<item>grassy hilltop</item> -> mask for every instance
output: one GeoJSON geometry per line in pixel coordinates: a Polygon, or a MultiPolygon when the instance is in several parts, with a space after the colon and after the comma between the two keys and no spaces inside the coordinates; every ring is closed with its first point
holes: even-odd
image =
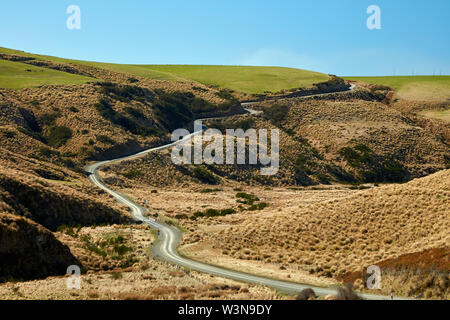
{"type": "MultiPolygon", "coordinates": [[[[11,54],[59,63],[68,63],[96,68],[159,80],[180,81],[195,81],[207,85],[228,88],[242,93],[253,94],[268,92],[276,92],[295,88],[311,86],[315,83],[327,81],[328,75],[316,72],[299,69],[276,67],[225,66],[183,65],[133,65],[83,61],[66,59],[56,57],[32,54],[5,48],[0,48],[0,54],[11,54]]],[[[83,78],[57,71],[52,72],[42,69],[32,69],[19,62],[11,62],[0,60],[0,87],[16,89],[47,84],[78,84],[82,82],[87,82],[94,79],[83,78]],[[30,68],[31,72],[26,70],[30,68]]]]}
{"type": "Polygon", "coordinates": [[[346,80],[358,81],[378,85],[385,85],[397,90],[397,96],[402,99],[409,100],[436,101],[450,100],[450,76],[387,76],[385,77],[345,77],[346,80]]]}

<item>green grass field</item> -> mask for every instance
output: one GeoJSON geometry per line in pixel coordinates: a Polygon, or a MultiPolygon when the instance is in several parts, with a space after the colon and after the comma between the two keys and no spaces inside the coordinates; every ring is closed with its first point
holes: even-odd
{"type": "Polygon", "coordinates": [[[343,79],[363,82],[371,84],[386,85],[393,88],[397,91],[397,96],[402,99],[411,100],[438,101],[443,101],[450,100],[450,76],[389,76],[387,77],[346,77],[343,79]]]}
{"type": "MultiPolygon", "coordinates": [[[[13,54],[30,57],[41,60],[47,60],[55,62],[71,63],[97,67],[112,71],[127,73],[134,75],[160,80],[185,81],[196,81],[204,84],[227,88],[244,93],[254,94],[268,92],[276,92],[301,87],[308,87],[315,83],[328,80],[329,76],[321,73],[304,70],[279,67],[258,67],[236,66],[213,66],[191,65],[133,65],[106,63],[72,60],[49,56],[32,54],[24,52],[0,47],[0,53],[13,54]]],[[[24,86],[29,85],[24,82],[24,86]]]]}
{"type": "Polygon", "coordinates": [[[445,109],[447,110],[429,110],[421,111],[419,114],[427,118],[429,118],[441,120],[446,122],[450,122],[450,109],[445,109]]]}
{"type": "Polygon", "coordinates": [[[268,92],[276,92],[289,89],[310,86],[315,83],[327,81],[329,77],[324,74],[305,70],[279,67],[262,67],[240,66],[217,66],[195,65],[150,65],[141,67],[149,70],[174,75],[181,78],[193,80],[208,85],[228,88],[238,92],[250,93],[254,94],[268,92]]]}
{"type": "Polygon", "coordinates": [[[71,74],[64,72],[34,66],[18,62],[13,62],[4,60],[0,60],[0,88],[15,89],[45,85],[63,85],[80,84],[97,80],[92,78],[71,74]]]}

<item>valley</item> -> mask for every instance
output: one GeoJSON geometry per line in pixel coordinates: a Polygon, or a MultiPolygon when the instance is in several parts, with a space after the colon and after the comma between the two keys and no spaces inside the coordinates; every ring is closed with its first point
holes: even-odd
{"type": "Polygon", "coordinates": [[[393,289],[397,297],[425,299],[449,299],[450,130],[446,115],[450,86],[447,77],[388,78],[349,78],[350,84],[338,77],[297,69],[261,67],[122,65],[71,60],[0,48],[0,282],[0,299],[293,299],[299,292],[298,288],[315,287],[319,299],[332,298],[335,287],[351,281],[356,291],[368,298],[385,298],[393,289]],[[170,134],[179,127],[192,131],[192,120],[209,117],[205,124],[224,133],[226,129],[277,129],[280,133],[280,168],[274,176],[259,176],[260,165],[174,164],[170,158],[171,146],[148,152],[143,151],[171,143],[170,134]],[[181,236],[179,246],[171,249],[185,260],[180,266],[167,259],[158,249],[168,236],[164,231],[175,228],[181,236]],[[65,286],[66,266],[82,265],[83,290],[71,293],[65,286]],[[383,280],[380,290],[366,288],[366,268],[371,265],[381,266],[383,280]],[[235,280],[242,272],[267,282],[235,280]],[[288,296],[279,289],[279,283],[293,283],[288,296]],[[108,190],[118,192],[129,201],[119,203],[108,190]],[[245,110],[242,101],[252,101],[253,115],[245,110]],[[202,262],[202,270],[185,262],[202,262]],[[120,160],[96,166],[97,161],[120,160]],[[37,253],[30,259],[26,259],[29,251],[37,253]],[[135,157],[119,159],[139,152],[135,157]]]}

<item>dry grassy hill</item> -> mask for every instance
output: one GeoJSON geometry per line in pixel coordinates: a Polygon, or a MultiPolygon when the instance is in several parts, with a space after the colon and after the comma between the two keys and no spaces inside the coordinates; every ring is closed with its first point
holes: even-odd
{"type": "Polygon", "coordinates": [[[73,264],[82,265],[78,259],[74,258],[73,253],[51,233],[66,226],[76,226],[118,223],[128,223],[130,219],[126,209],[118,204],[103,192],[92,186],[85,177],[66,168],[11,152],[7,149],[0,148],[0,217],[1,221],[0,232],[0,258],[2,262],[0,269],[0,282],[12,279],[28,279],[44,278],[51,275],[65,274],[67,267],[73,264]]]}
{"type": "MultiPolygon", "coordinates": [[[[79,230],[87,226],[120,223],[130,223],[128,209],[118,204],[107,194],[92,185],[83,172],[83,168],[89,160],[115,157],[133,152],[148,146],[162,143],[173,129],[188,125],[194,117],[242,112],[240,105],[227,91],[212,89],[198,83],[190,82],[158,81],[147,78],[64,61],[55,61],[7,53],[0,55],[1,61],[23,70],[26,75],[39,76],[45,82],[47,74],[54,75],[57,85],[32,86],[19,89],[0,89],[0,135],[2,143],[0,150],[0,202],[2,210],[1,216],[12,225],[11,216],[26,217],[14,229],[20,238],[28,228],[39,228],[36,232],[50,234],[59,230],[79,230]],[[71,78],[81,81],[70,85],[71,78]]],[[[15,264],[10,253],[16,251],[22,254],[33,244],[10,241],[1,253],[8,263],[0,274],[2,281],[11,277],[19,279],[31,279],[66,273],[66,268],[48,266],[42,261],[43,269],[38,272],[37,267],[11,270],[11,264],[15,264]]],[[[82,253],[79,258],[84,268],[98,271],[101,262],[90,263],[82,253]]],[[[53,238],[55,249],[64,247],[58,240],[53,238]]],[[[9,232],[5,224],[1,234],[7,236],[9,232]]],[[[58,249],[48,252],[54,254],[57,262],[58,249]]],[[[111,262],[109,268],[121,267],[111,262]]],[[[24,257],[15,256],[16,262],[24,257]]]]}
{"type": "Polygon", "coordinates": [[[352,184],[371,183],[405,182],[417,177],[425,176],[450,167],[450,148],[448,142],[442,134],[449,126],[436,126],[433,122],[416,118],[379,101],[378,97],[369,91],[364,89],[359,91],[312,98],[282,99],[275,102],[265,101],[254,107],[265,111],[260,116],[248,115],[240,115],[225,119],[206,121],[207,127],[220,129],[224,134],[226,129],[280,129],[280,169],[276,175],[267,177],[259,176],[259,166],[241,165],[190,165],[178,166],[171,163],[170,150],[150,154],[142,159],[127,161],[105,168],[107,182],[119,186],[130,186],[137,182],[155,187],[185,185],[200,183],[229,185],[236,184],[279,186],[301,186],[336,183],[348,183],[352,184]]]}
{"type": "MultiPolygon", "coordinates": [[[[243,165],[177,166],[172,163],[169,151],[153,153],[142,159],[124,162],[107,167],[100,174],[104,181],[141,203],[146,199],[163,211],[161,215],[189,231],[184,238],[183,252],[202,260],[202,252],[208,252],[213,260],[249,261],[259,267],[261,263],[270,263],[278,269],[296,268],[309,276],[301,278],[327,285],[340,279],[361,278],[360,269],[374,262],[394,269],[408,261],[414,264],[422,257],[435,261],[445,259],[448,248],[449,171],[436,172],[450,167],[450,137],[448,124],[419,116],[423,108],[392,101],[389,87],[363,87],[354,92],[304,98],[287,99],[281,92],[276,101],[261,101],[256,107],[264,112],[257,116],[246,115],[234,92],[184,80],[180,82],[154,79],[103,64],[82,63],[3,50],[0,59],[6,65],[20,69],[23,74],[51,71],[55,84],[17,89],[0,89],[0,261],[7,261],[0,266],[0,282],[13,278],[31,279],[64,274],[68,264],[78,263],[91,272],[110,272],[113,279],[116,273],[126,270],[124,281],[132,281],[139,289],[137,294],[121,281],[111,290],[97,290],[95,283],[81,294],[82,298],[234,298],[278,298],[269,289],[220,285],[216,291],[206,276],[170,275],[165,264],[151,260],[150,266],[146,265],[148,249],[154,238],[146,228],[135,226],[138,237],[134,241],[127,236],[130,218],[126,208],[92,185],[83,172],[83,168],[89,161],[113,158],[167,142],[173,129],[188,127],[194,118],[234,115],[226,119],[208,121],[207,126],[224,130],[228,128],[280,129],[280,170],[276,176],[261,178],[258,167],[243,165]],[[27,252],[40,253],[37,237],[49,245],[47,252],[27,265],[20,264],[27,252]],[[430,174],[434,175],[404,184],[378,187],[379,183],[404,182],[430,174]],[[316,195],[312,186],[320,184],[324,192],[316,195]],[[187,285],[182,287],[174,285],[180,277],[187,285]],[[367,188],[370,182],[371,190],[361,192],[350,189],[367,188]],[[304,194],[309,201],[297,201],[304,194]],[[254,195],[254,191],[261,193],[261,199],[254,195]],[[155,285],[146,282],[159,279],[155,285]]],[[[397,278],[391,276],[390,283],[407,295],[425,292],[425,296],[442,297],[448,295],[448,286],[442,286],[440,278],[432,278],[432,291],[419,279],[412,281],[410,290],[404,289],[397,278]]],[[[20,297],[21,290],[28,297],[68,297],[68,293],[34,295],[35,285],[28,283],[18,291],[11,287],[0,287],[0,297],[20,297]]],[[[330,91],[335,86],[348,86],[340,78],[333,78],[325,84],[286,94],[290,97],[310,92],[330,91]]],[[[64,278],[55,278],[37,285],[47,288],[61,284],[64,278]]],[[[104,274],[86,275],[87,281],[104,284],[104,274]]]]}
{"type": "MultiPolygon", "coordinates": [[[[207,250],[212,250],[220,262],[222,255],[234,260],[252,261],[256,264],[267,262],[277,263],[282,270],[289,266],[290,270],[299,269],[321,277],[341,279],[347,272],[359,271],[364,267],[390,259],[395,259],[409,253],[415,253],[425,250],[443,248],[448,252],[450,221],[449,217],[450,199],[450,170],[445,170],[424,178],[414,180],[406,184],[382,186],[343,198],[297,207],[286,206],[278,210],[277,206],[270,206],[260,214],[254,215],[240,214],[223,217],[217,222],[207,220],[215,226],[208,227],[208,232],[196,231],[188,233],[184,239],[185,247],[184,252],[191,255],[196,252],[197,247],[202,253],[194,256],[200,260],[207,250]]],[[[404,287],[397,285],[397,289],[404,295],[416,294],[417,288],[423,285],[424,278],[418,280],[415,289],[409,291],[404,287]]],[[[441,290],[435,290],[433,294],[442,297],[448,296],[448,286],[441,290]]],[[[432,267],[427,274],[433,275],[432,267]]]]}
{"type": "Polygon", "coordinates": [[[4,204],[0,201],[0,282],[8,281],[27,280],[46,277],[52,275],[64,274],[69,265],[80,265],[79,261],[72,255],[68,247],[62,244],[56,239],[52,233],[40,225],[28,219],[11,214],[5,212],[4,204]]]}

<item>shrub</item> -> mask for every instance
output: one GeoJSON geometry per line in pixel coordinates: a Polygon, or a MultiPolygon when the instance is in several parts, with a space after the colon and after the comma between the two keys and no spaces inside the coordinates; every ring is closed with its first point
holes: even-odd
{"type": "Polygon", "coordinates": [[[99,114],[104,118],[113,122],[114,118],[115,118],[116,114],[115,110],[113,110],[109,103],[106,99],[100,99],[98,103],[94,105],[99,114]]]}
{"type": "Polygon", "coordinates": [[[74,113],[78,113],[79,111],[76,107],[72,106],[70,108],[69,106],[69,111],[73,112],[74,113]]]}
{"type": "Polygon", "coordinates": [[[231,94],[230,90],[224,89],[222,89],[214,94],[218,95],[217,96],[225,100],[230,100],[234,99],[233,95],[231,94]]]}
{"type": "Polygon", "coordinates": [[[353,148],[349,147],[342,148],[339,153],[346,161],[351,166],[357,169],[360,175],[360,179],[364,182],[402,182],[408,179],[409,173],[402,163],[388,156],[388,157],[375,154],[371,149],[364,145],[360,144],[353,148]]]}
{"type": "Polygon", "coordinates": [[[273,125],[279,126],[281,123],[286,117],[289,111],[289,107],[286,105],[273,104],[272,106],[264,108],[263,113],[264,111],[264,117],[272,122],[273,125]]]}
{"type": "MultiPolygon", "coordinates": [[[[212,217],[223,216],[236,213],[236,211],[235,210],[231,208],[218,210],[216,209],[210,209],[212,208],[208,209],[204,212],[196,211],[193,215],[195,218],[200,217],[204,217],[204,216],[208,217],[212,217]]],[[[181,218],[188,217],[185,215],[180,215],[181,218]]]]}
{"type": "Polygon", "coordinates": [[[133,248],[128,247],[124,245],[120,245],[116,244],[115,246],[114,244],[114,251],[120,256],[121,256],[133,250],[131,249],[133,248]]]}
{"type": "Polygon", "coordinates": [[[250,211],[262,210],[268,206],[267,203],[263,202],[261,203],[255,204],[250,206],[248,209],[250,211]]]}
{"type": "Polygon", "coordinates": [[[49,132],[45,137],[47,141],[48,145],[49,145],[55,148],[58,148],[63,145],[71,138],[72,138],[72,131],[70,128],[63,126],[55,126],[50,128],[49,132]]]}
{"type": "Polygon", "coordinates": [[[215,209],[208,209],[205,211],[205,215],[208,217],[212,217],[221,215],[220,214],[220,211],[219,211],[215,209]]]}
{"type": "Polygon", "coordinates": [[[70,168],[74,168],[76,167],[76,163],[71,159],[64,159],[60,161],[62,162],[62,163],[65,167],[70,168]]]}
{"type": "Polygon", "coordinates": [[[366,146],[360,144],[353,149],[349,147],[345,147],[340,150],[339,153],[345,160],[350,166],[357,168],[361,167],[364,164],[366,164],[370,163],[373,159],[372,155],[372,151],[366,146]]]}
{"type": "Polygon", "coordinates": [[[152,101],[155,94],[151,90],[137,86],[127,85],[122,85],[110,82],[104,82],[99,84],[100,86],[100,90],[103,94],[114,97],[119,100],[123,102],[128,102],[134,99],[134,100],[145,101],[143,100],[152,101]]]}
{"type": "Polygon", "coordinates": [[[60,117],[60,113],[56,112],[55,113],[45,114],[42,116],[41,121],[43,125],[49,126],[53,126],[55,123],[57,118],[60,117]]]}
{"type": "Polygon", "coordinates": [[[61,155],[64,157],[75,157],[76,155],[75,153],[68,151],[69,152],[65,152],[61,155]]]}
{"type": "Polygon", "coordinates": [[[193,86],[192,89],[196,91],[203,92],[207,92],[208,90],[204,88],[196,86],[193,86]]]}
{"type": "Polygon", "coordinates": [[[105,135],[98,135],[97,137],[96,135],[96,140],[102,143],[107,144],[113,145],[116,144],[116,141],[109,137],[105,135]]]}
{"type": "Polygon", "coordinates": [[[191,109],[202,108],[201,103],[194,103],[195,96],[191,93],[180,92],[168,93],[161,90],[157,91],[158,96],[153,105],[155,110],[155,114],[160,122],[170,131],[180,128],[194,120],[194,115],[191,109]]]}
{"type": "Polygon", "coordinates": [[[130,107],[126,107],[125,110],[128,114],[135,118],[145,118],[144,114],[139,110],[135,108],[130,107]]]}
{"type": "Polygon", "coordinates": [[[197,166],[192,170],[194,177],[201,181],[201,182],[209,184],[218,184],[219,182],[218,178],[216,177],[206,169],[202,167],[198,166],[197,166]]]}
{"type": "Polygon", "coordinates": [[[93,244],[91,243],[87,243],[85,247],[90,251],[91,251],[97,254],[98,255],[102,256],[102,258],[105,258],[107,255],[106,251],[104,251],[93,244]]]}
{"type": "MultiPolygon", "coordinates": [[[[113,123],[134,134],[145,136],[157,134],[161,131],[157,128],[142,126],[136,123],[135,119],[131,119],[118,112],[115,111],[106,99],[100,99],[98,103],[94,105],[100,115],[105,119],[113,123]]],[[[139,113],[140,117],[146,120],[145,116],[136,109],[130,108],[131,112],[135,114],[139,113]]]]}
{"type": "Polygon", "coordinates": [[[450,169],[450,155],[444,155],[444,162],[447,169],[450,169]]]}
{"type": "Polygon", "coordinates": [[[197,212],[194,212],[193,216],[196,217],[202,217],[205,215],[201,212],[199,211],[195,211],[197,212]]]}
{"type": "Polygon", "coordinates": [[[225,133],[226,129],[232,129],[236,130],[237,129],[241,129],[245,131],[249,129],[254,127],[255,123],[254,119],[250,118],[246,119],[225,121],[223,120],[212,121],[212,127],[213,127],[220,130],[224,133],[225,133]]]}
{"type": "Polygon", "coordinates": [[[218,192],[222,190],[217,188],[213,189],[207,188],[202,190],[201,189],[200,193],[207,193],[218,192]]]}
{"type": "Polygon", "coordinates": [[[255,203],[253,202],[259,201],[259,198],[254,195],[245,193],[246,192],[240,192],[236,194],[237,199],[238,198],[245,199],[245,204],[252,205],[255,203]]]}
{"type": "Polygon", "coordinates": [[[49,157],[53,155],[59,155],[59,152],[57,151],[51,150],[50,148],[41,146],[39,149],[39,153],[44,156],[47,157],[49,157]]]}
{"type": "Polygon", "coordinates": [[[124,176],[129,179],[133,179],[137,177],[142,175],[143,174],[142,171],[135,169],[131,170],[127,171],[129,172],[123,173],[123,177],[124,176]]]}
{"type": "Polygon", "coordinates": [[[234,209],[230,208],[226,209],[222,209],[220,213],[223,216],[236,213],[236,211],[234,209]]]}

